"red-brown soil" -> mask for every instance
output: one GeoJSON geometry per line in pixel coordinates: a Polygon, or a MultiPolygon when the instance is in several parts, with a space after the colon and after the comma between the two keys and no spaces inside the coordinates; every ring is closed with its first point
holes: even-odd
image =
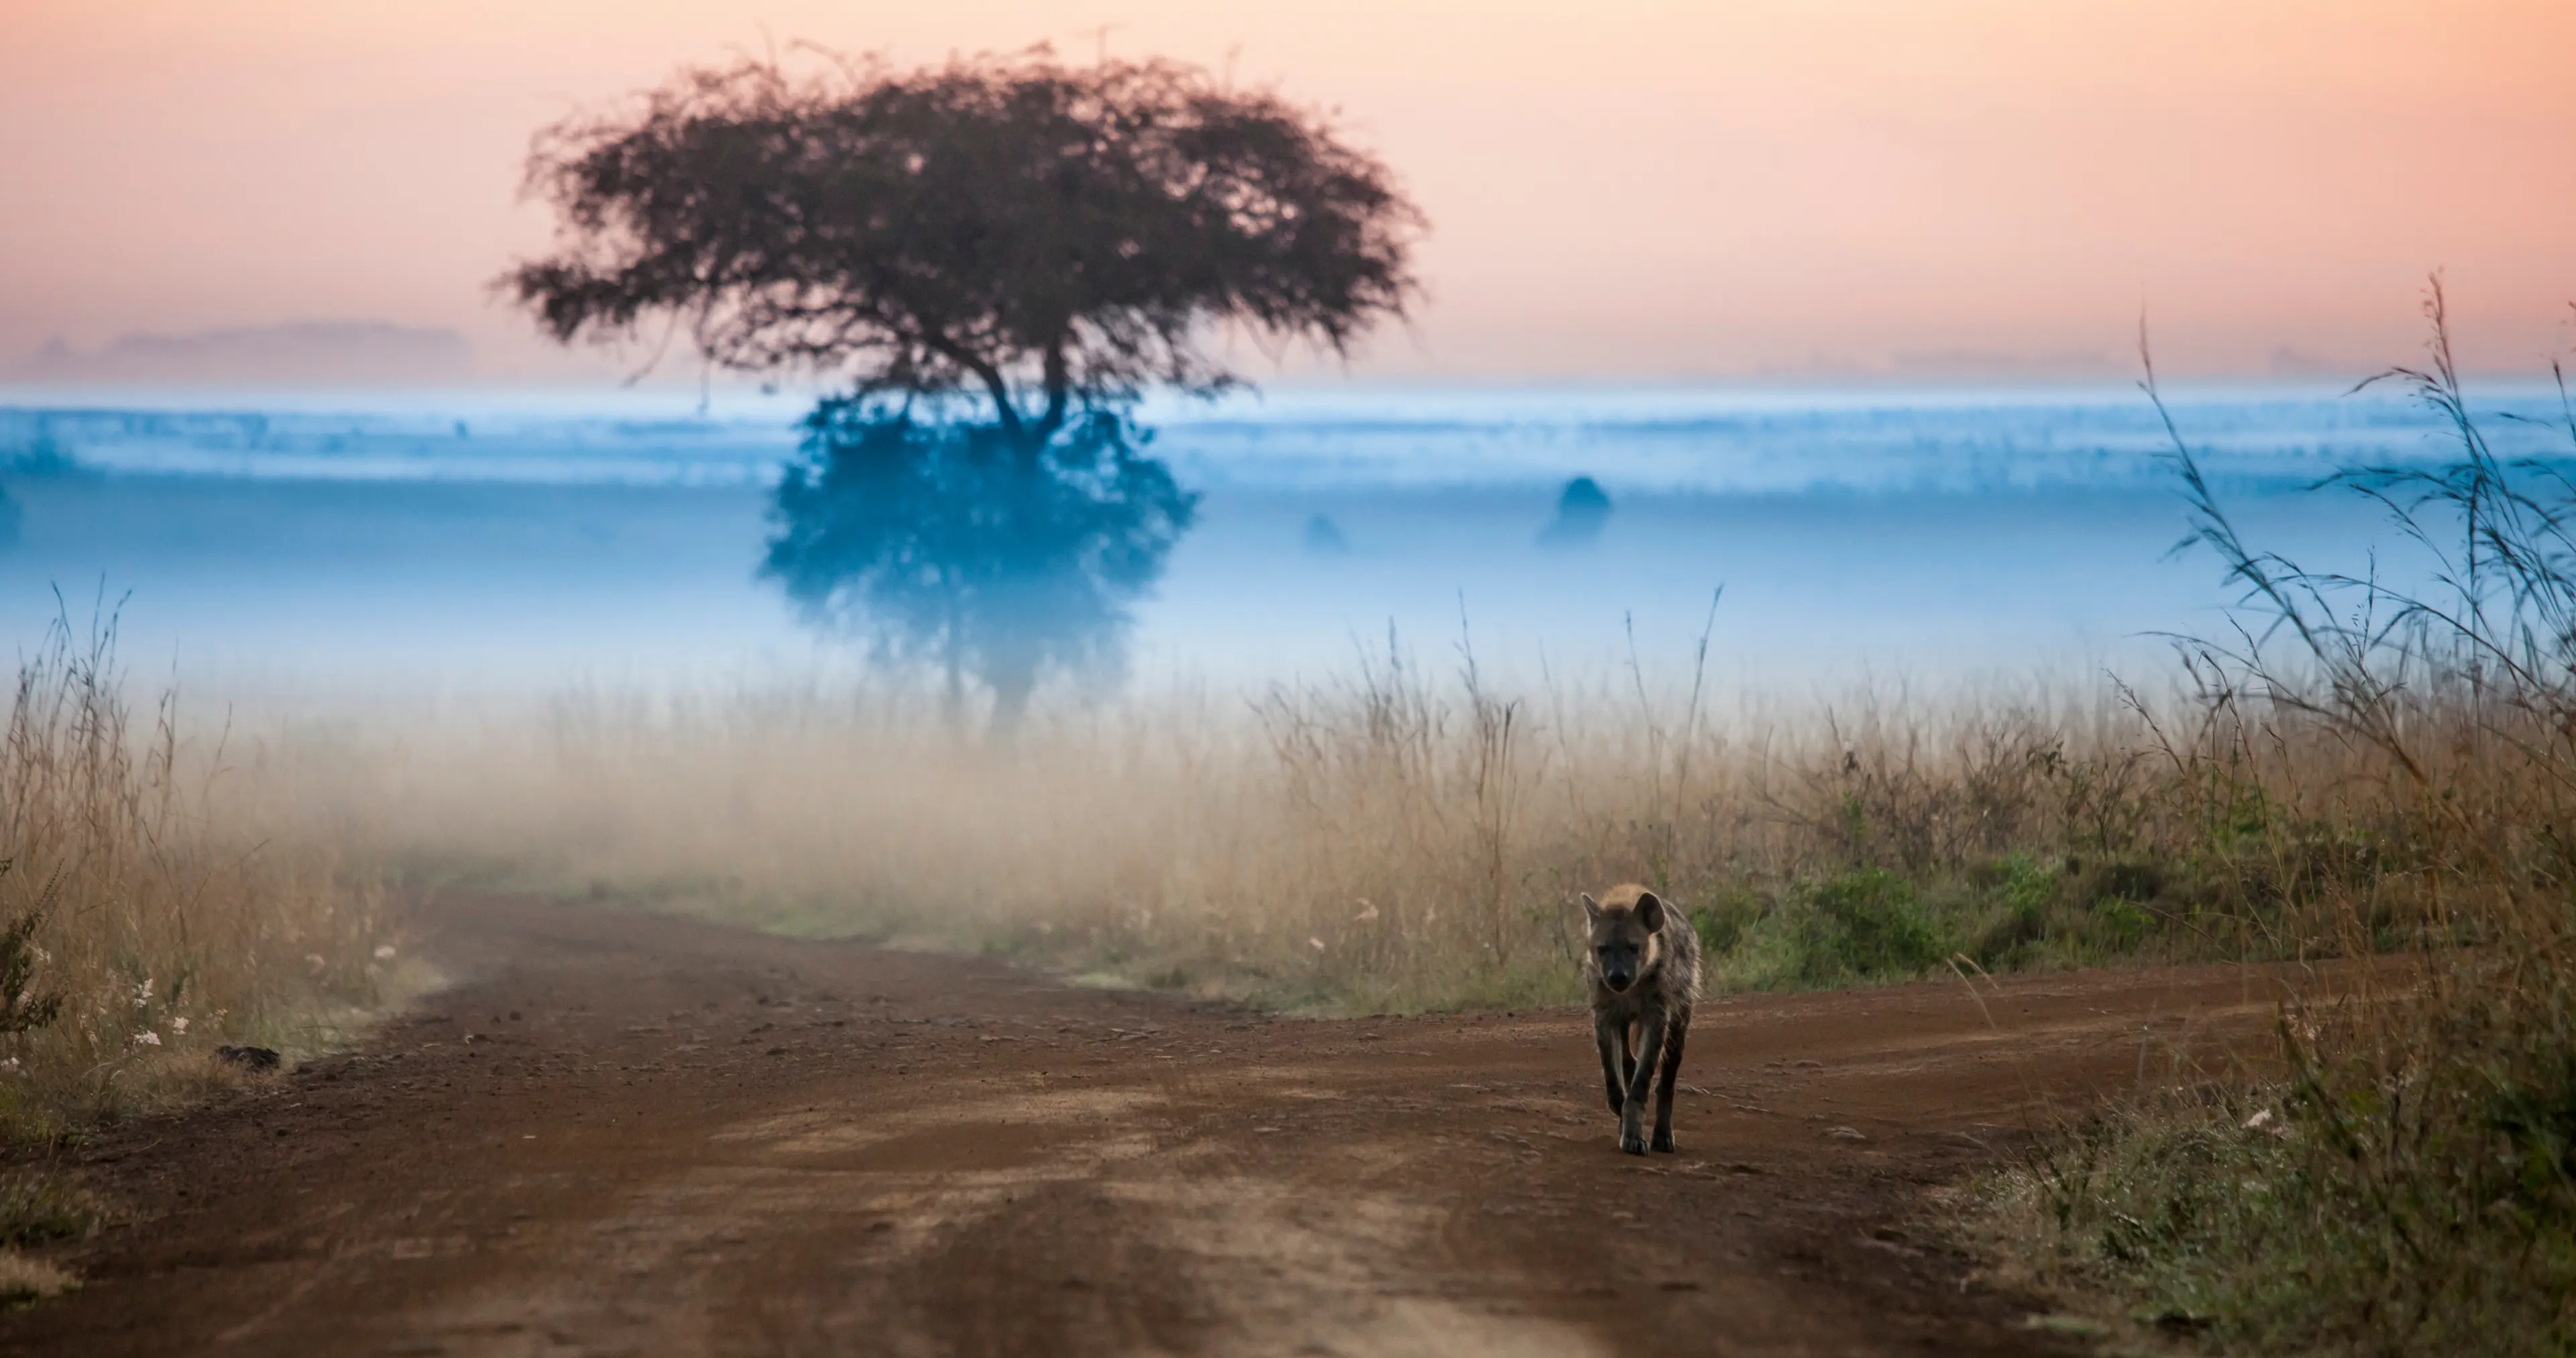
{"type": "Polygon", "coordinates": [[[35,1354],[1029,1354],[1420,1355],[2051,1353],[2070,1341],[2027,1327],[2028,1301],[1989,1290],[1924,1221],[1926,1189],[1998,1160],[2048,1117],[2167,1075],[2170,1051],[2257,1031],[2272,1002],[2267,978],[2239,969],[2133,970],[2008,978],[1976,999],[1962,983],[1710,1001],[1692,1029],[1674,1156],[1618,1154],[1583,1014],[1571,1011],[1334,1021],[1273,1018],[1144,995],[1078,990],[988,962],[784,939],[605,909],[493,898],[423,910],[431,951],[458,981],[364,1045],[195,1115],[120,1129],[68,1157],[78,1175],[128,1208],[127,1221],[60,1255],[87,1280],[76,1294],[0,1318],[0,1351],[35,1354]]]}

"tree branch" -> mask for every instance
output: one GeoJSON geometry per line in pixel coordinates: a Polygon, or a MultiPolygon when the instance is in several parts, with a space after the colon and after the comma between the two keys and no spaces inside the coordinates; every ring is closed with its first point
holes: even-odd
{"type": "Polygon", "coordinates": [[[923,346],[949,360],[978,379],[984,386],[994,402],[998,424],[1014,442],[1025,441],[1029,435],[1028,425],[1012,396],[1008,381],[995,365],[936,333],[925,333],[921,340],[923,346]]]}

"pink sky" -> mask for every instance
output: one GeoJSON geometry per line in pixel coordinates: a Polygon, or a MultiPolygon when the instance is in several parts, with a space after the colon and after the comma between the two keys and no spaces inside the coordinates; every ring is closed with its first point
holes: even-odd
{"type": "Polygon", "coordinates": [[[1379,336],[1352,366],[1369,376],[1678,378],[1831,372],[2025,371],[2090,363],[2120,375],[2142,308],[2175,369],[2253,374],[2314,362],[2341,373],[2412,355],[2423,275],[2444,267],[2469,356],[2483,366],[2532,372],[2576,337],[2576,4],[2551,0],[1639,0],[1543,5],[1504,0],[1329,0],[1293,5],[1123,0],[1113,6],[950,0],[938,5],[770,0],[0,0],[0,362],[56,336],[90,349],[120,334],[357,317],[464,331],[489,377],[596,377],[610,365],[552,355],[484,283],[548,237],[545,213],[514,198],[528,133],[565,112],[659,80],[677,64],[801,38],[908,59],[1047,41],[1088,52],[1104,19],[1111,52],[1195,59],[1341,109],[1353,134],[1397,166],[1435,223],[1422,260],[1433,295],[1411,332],[1379,336]]]}

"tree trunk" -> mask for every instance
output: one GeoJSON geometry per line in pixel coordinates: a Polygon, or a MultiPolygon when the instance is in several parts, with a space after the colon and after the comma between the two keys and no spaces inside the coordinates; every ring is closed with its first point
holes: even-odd
{"type": "Polygon", "coordinates": [[[1008,749],[1016,744],[1035,687],[1036,673],[1034,665],[1005,661],[989,679],[994,690],[994,704],[988,729],[988,743],[995,748],[1008,749]]]}
{"type": "Polygon", "coordinates": [[[962,609],[953,596],[949,602],[944,651],[945,685],[942,707],[943,720],[953,735],[962,736],[965,728],[962,621],[962,609]]]}

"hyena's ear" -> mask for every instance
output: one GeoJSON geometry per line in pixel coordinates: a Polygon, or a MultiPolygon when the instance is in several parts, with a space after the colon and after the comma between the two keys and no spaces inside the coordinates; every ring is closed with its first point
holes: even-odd
{"type": "Polygon", "coordinates": [[[1649,891],[1640,893],[1635,908],[1640,924],[1649,932],[1661,932],[1665,922],[1665,906],[1658,896],[1649,891]]]}
{"type": "Polygon", "coordinates": [[[1588,893],[1582,893],[1580,898],[1587,918],[1587,922],[1597,924],[1601,917],[1601,909],[1598,902],[1588,893]]]}

